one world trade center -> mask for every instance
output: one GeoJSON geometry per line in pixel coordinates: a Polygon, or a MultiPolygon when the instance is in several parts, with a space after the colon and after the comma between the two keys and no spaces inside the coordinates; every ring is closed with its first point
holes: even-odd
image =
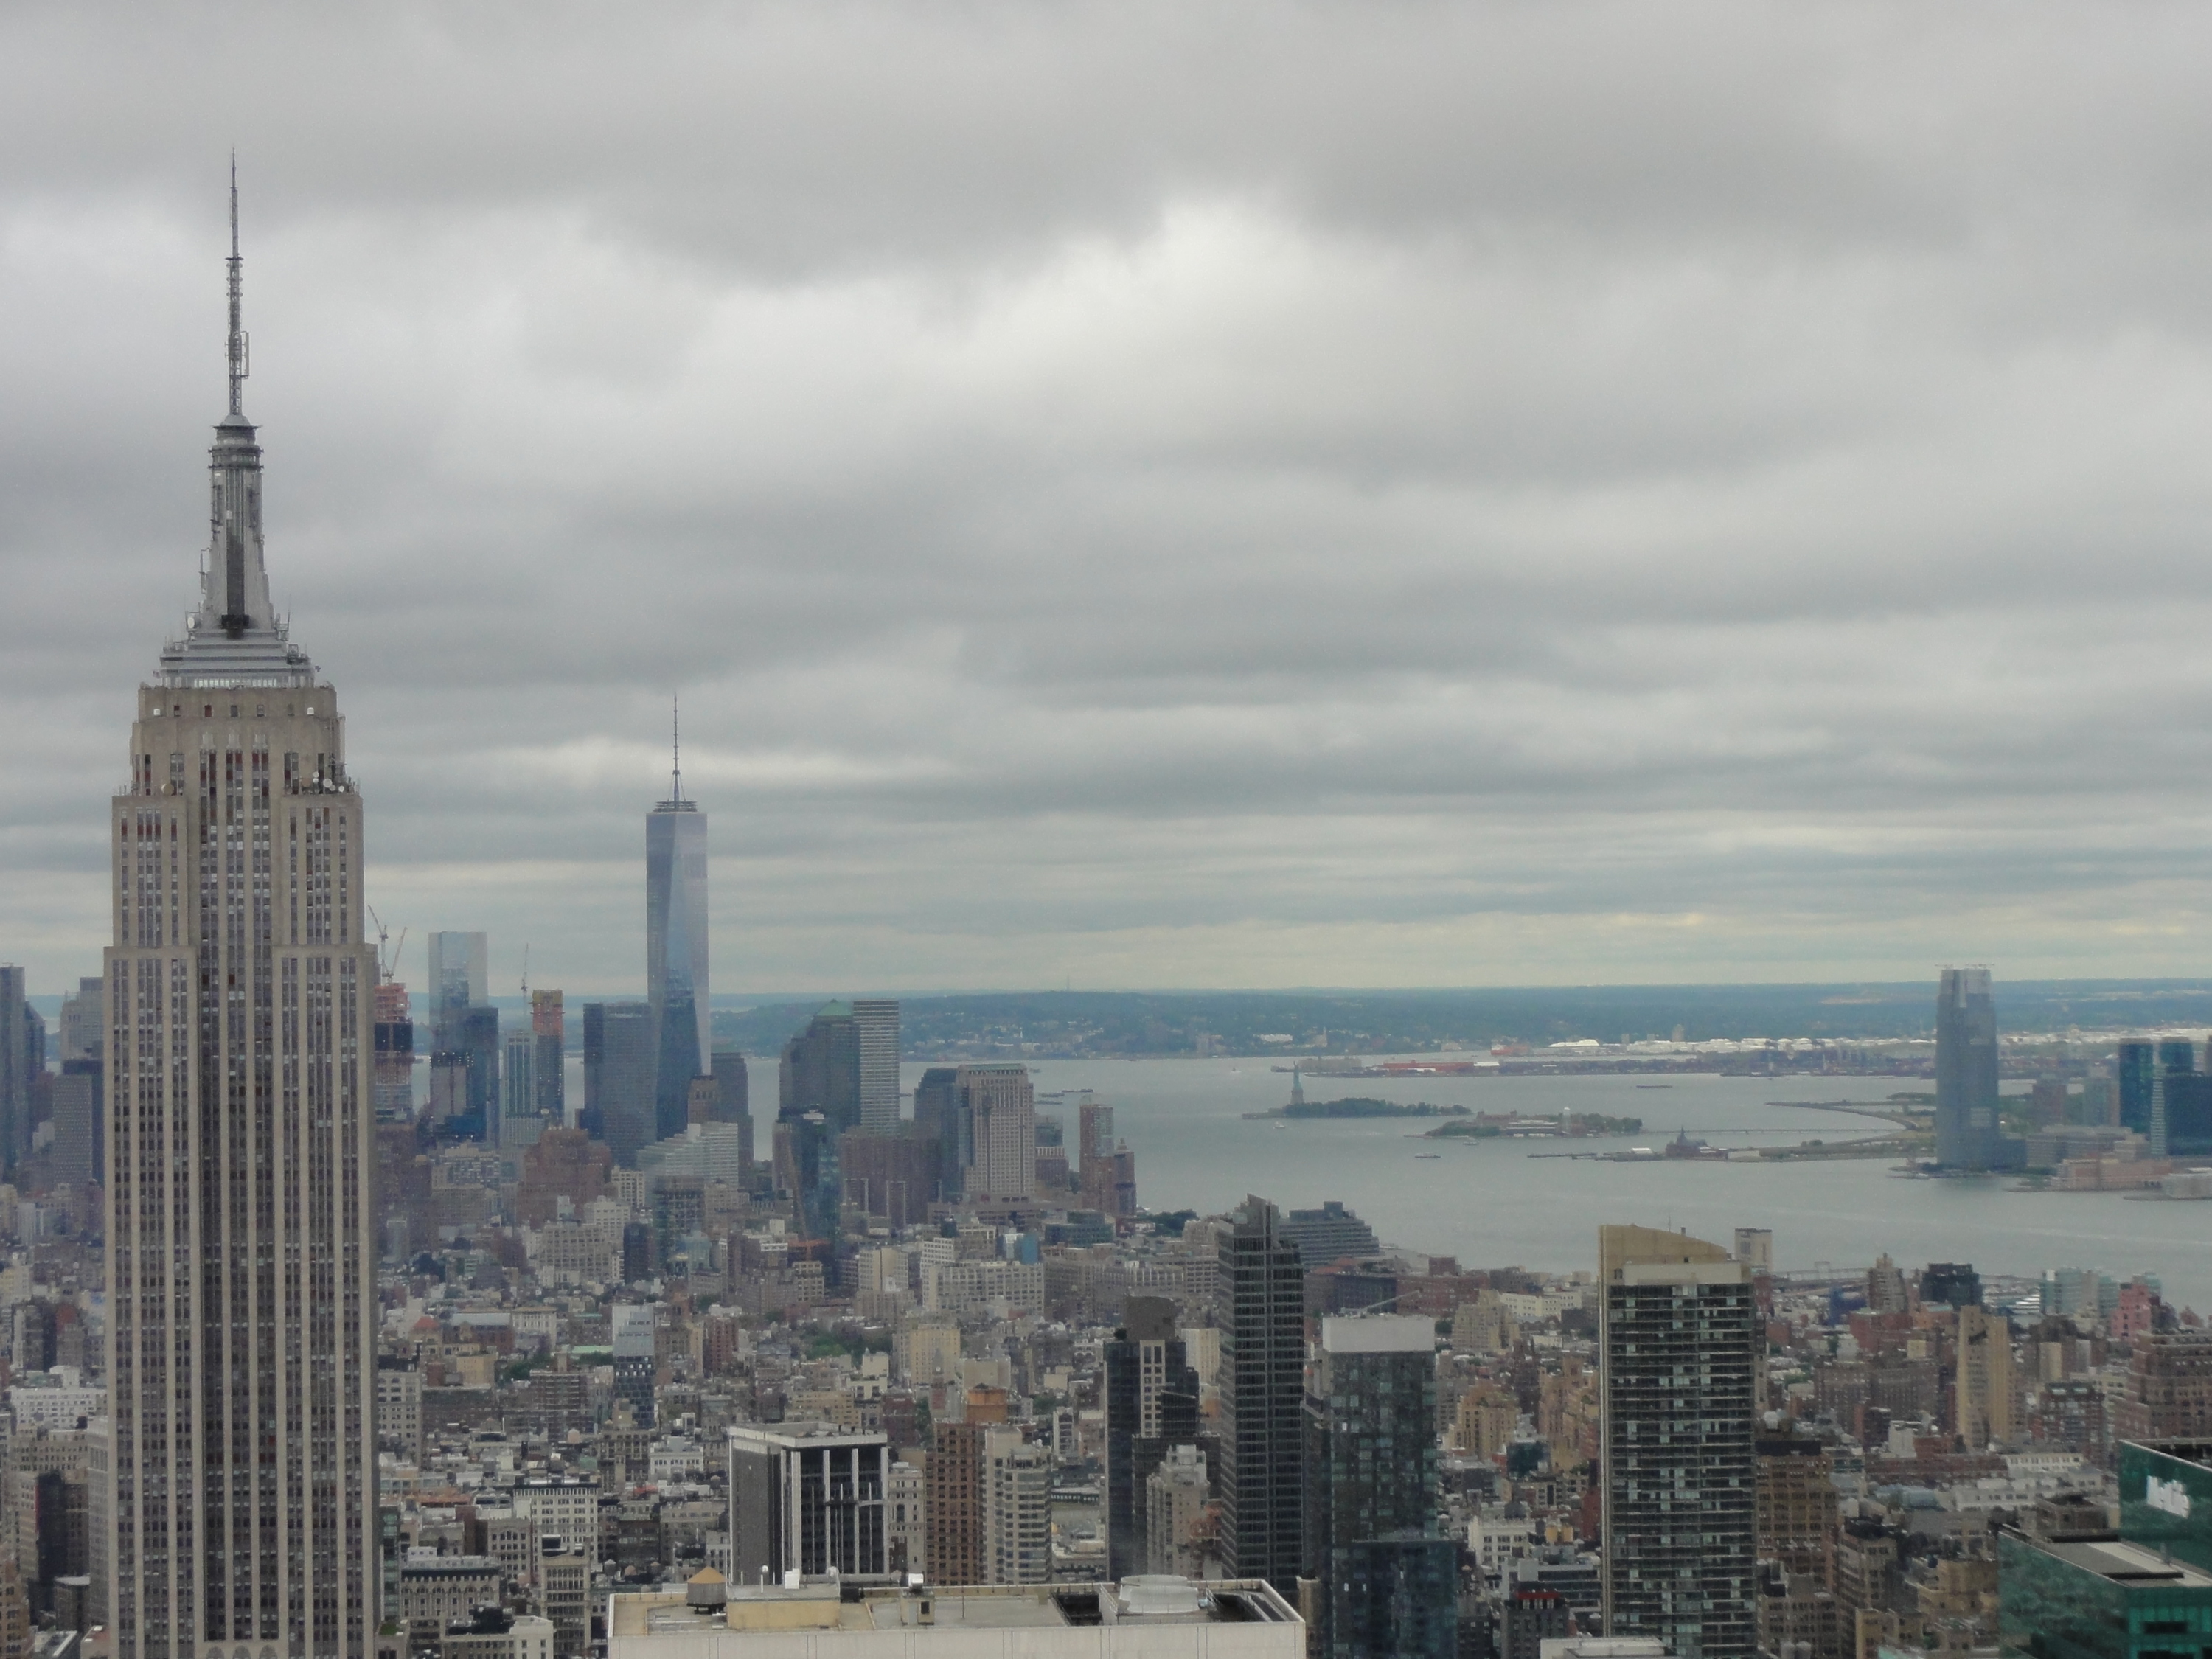
{"type": "Polygon", "coordinates": [[[647,818],[647,985],[654,1044],[654,1139],[681,1135],[687,1122],[690,1082],[710,1073],[707,817],[683,795],[679,746],[675,754],[670,798],[659,803],[647,818]]]}

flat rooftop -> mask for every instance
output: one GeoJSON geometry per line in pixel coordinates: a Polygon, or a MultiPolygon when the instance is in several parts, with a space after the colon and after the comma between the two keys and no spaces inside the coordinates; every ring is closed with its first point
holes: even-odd
{"type": "Polygon", "coordinates": [[[2191,1439],[2174,1438],[2171,1439],[2149,1439],[2130,1443],[2179,1460],[2203,1466],[2212,1467],[2212,1442],[2191,1439]]]}
{"type": "Polygon", "coordinates": [[[2199,1590],[2212,1589],[2212,1576],[2182,1560],[2167,1559],[2142,1545],[2117,1539],[2060,1541],[2043,1544],[2039,1547],[2054,1558],[2126,1587],[2199,1590]]]}
{"type": "Polygon", "coordinates": [[[902,1587],[810,1583],[798,1588],[732,1586],[723,1606],[708,1610],[691,1607],[684,1586],[611,1595],[608,1633],[611,1638],[692,1635],[721,1631],[761,1633],[811,1631],[982,1630],[1048,1629],[1125,1625],[1151,1628],[1174,1625],[1299,1624],[1297,1613],[1265,1581],[1189,1581],[1135,1577],[1121,1583],[937,1587],[902,1587]]]}

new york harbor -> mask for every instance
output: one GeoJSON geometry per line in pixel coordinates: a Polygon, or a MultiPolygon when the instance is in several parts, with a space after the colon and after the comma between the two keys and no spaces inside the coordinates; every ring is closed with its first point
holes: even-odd
{"type": "Polygon", "coordinates": [[[2203,1659],[2212,1655],[2212,15],[2191,8],[1218,3],[757,4],[0,9],[0,1657],[6,1659],[2203,1659]]]}

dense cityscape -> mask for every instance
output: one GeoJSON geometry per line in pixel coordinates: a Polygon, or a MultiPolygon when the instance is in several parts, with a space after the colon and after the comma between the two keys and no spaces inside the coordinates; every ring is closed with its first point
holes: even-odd
{"type": "Polygon", "coordinates": [[[379,916],[377,785],[353,771],[338,694],[270,593],[234,163],[228,269],[228,403],[210,447],[208,536],[191,615],[173,639],[148,637],[106,826],[108,944],[52,983],[0,964],[0,1659],[2212,1659],[2212,1331],[2177,1269],[2098,1254],[2116,1236],[2053,1228],[2039,1271],[1964,1227],[1942,1260],[1854,1212],[1848,1260],[1750,1184],[1796,1163],[1808,1184],[1854,1163],[1930,1211],[1948,1194],[2212,1218],[2212,982],[2033,980],[2013,994],[1987,965],[1942,966],[1915,983],[1413,992],[1198,992],[1057,991],[735,996],[709,812],[743,807],[693,771],[672,708],[665,786],[641,779],[629,833],[645,951],[584,982],[643,986],[627,997],[504,976],[459,882],[438,915],[379,916]],[[1249,1147],[1352,1124],[1384,1144],[1407,1203],[1282,1186],[1258,1153],[1171,1157],[1115,1084],[1138,1062],[1229,1066],[1213,1112],[1249,1147]],[[1516,1166],[1540,1171],[1586,1248],[1571,1260],[1502,1225],[1485,1258],[1422,1232],[1414,1182],[1479,1215],[1516,1166]],[[1740,1225],[1676,1225],[1664,1172],[1741,1179],[1740,1225]],[[1686,1113],[1712,1078],[1781,1116],[1714,1127],[1686,1113]],[[1602,1097],[1529,1093],[1559,1081],[1610,1083],[1602,1097]],[[1792,1079],[1824,1098],[1766,1100],[1792,1079]]]}

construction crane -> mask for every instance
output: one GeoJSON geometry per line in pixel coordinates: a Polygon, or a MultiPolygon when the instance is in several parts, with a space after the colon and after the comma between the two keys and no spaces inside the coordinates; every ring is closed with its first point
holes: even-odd
{"type": "Polygon", "coordinates": [[[379,979],[380,982],[391,982],[394,978],[399,954],[403,951],[408,929],[403,928],[398,945],[386,951],[386,946],[391,936],[372,906],[368,906],[368,913],[377,929],[379,979]]]}
{"type": "Polygon", "coordinates": [[[526,1006],[529,999],[528,972],[530,945],[526,942],[521,975],[520,988],[522,998],[526,1006]]]}

